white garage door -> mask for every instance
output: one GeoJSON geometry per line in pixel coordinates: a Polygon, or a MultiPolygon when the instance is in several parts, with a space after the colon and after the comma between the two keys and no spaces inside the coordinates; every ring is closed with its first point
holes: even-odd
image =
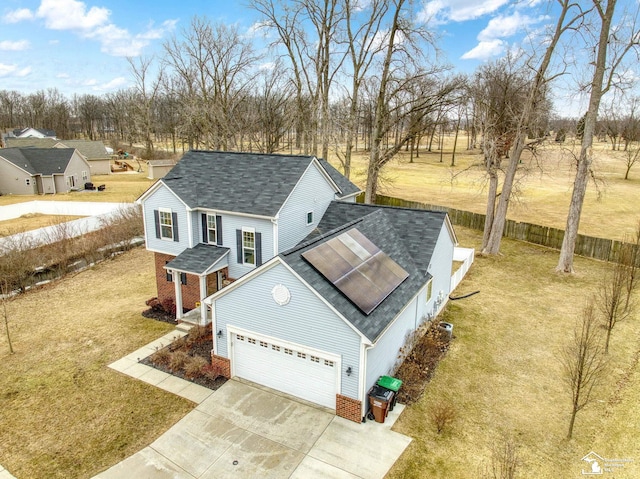
{"type": "Polygon", "coordinates": [[[280,344],[249,333],[245,334],[232,333],[232,366],[234,375],[335,410],[339,369],[339,365],[332,355],[313,351],[306,348],[280,344]]]}

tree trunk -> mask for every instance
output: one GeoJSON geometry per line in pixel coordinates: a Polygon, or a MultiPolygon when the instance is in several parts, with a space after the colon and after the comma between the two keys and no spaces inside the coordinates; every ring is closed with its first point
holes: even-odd
{"type": "MultiPolygon", "coordinates": [[[[568,273],[573,273],[573,258],[580,219],[592,162],[592,151],[593,137],[596,125],[598,111],[601,98],[604,92],[603,87],[606,64],[609,34],[616,4],[616,0],[609,0],[605,12],[601,13],[601,27],[594,72],[591,88],[589,106],[585,118],[583,135],[580,154],[572,194],[560,256],[556,271],[568,273]]],[[[614,72],[609,72],[610,76],[614,72]]]]}
{"type": "Polygon", "coordinates": [[[488,243],[494,220],[495,212],[495,204],[498,186],[498,176],[497,171],[493,169],[489,173],[489,188],[487,198],[486,218],[485,220],[483,236],[482,250],[483,254],[488,244],[488,243]]]}

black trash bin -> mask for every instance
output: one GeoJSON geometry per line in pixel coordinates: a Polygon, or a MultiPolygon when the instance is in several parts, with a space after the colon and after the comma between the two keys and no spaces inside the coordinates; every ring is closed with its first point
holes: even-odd
{"type": "Polygon", "coordinates": [[[369,390],[369,404],[370,410],[368,415],[369,419],[373,419],[377,422],[384,423],[394,396],[394,392],[380,386],[376,385],[369,390]]]}

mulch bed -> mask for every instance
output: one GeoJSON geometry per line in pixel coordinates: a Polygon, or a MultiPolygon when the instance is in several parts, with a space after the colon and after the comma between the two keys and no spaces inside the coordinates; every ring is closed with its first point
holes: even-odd
{"type": "MultiPolygon", "coordinates": [[[[141,363],[213,390],[217,389],[225,383],[227,379],[214,373],[211,364],[211,351],[213,342],[212,337],[211,325],[206,326],[194,326],[185,337],[179,339],[142,360],[141,363]]],[[[175,323],[175,318],[167,321],[165,316],[156,317],[144,315],[157,320],[175,323]]]]}
{"type": "Polygon", "coordinates": [[[437,323],[430,327],[422,336],[416,339],[416,342],[411,351],[404,360],[397,372],[396,370],[395,376],[403,381],[402,386],[398,394],[398,401],[403,404],[409,405],[419,400],[423,393],[427,384],[433,376],[439,362],[446,354],[449,348],[451,339],[447,333],[438,328],[437,323]]]}

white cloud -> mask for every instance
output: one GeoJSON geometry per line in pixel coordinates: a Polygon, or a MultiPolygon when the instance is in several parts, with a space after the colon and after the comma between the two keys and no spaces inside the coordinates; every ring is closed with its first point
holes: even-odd
{"type": "Polygon", "coordinates": [[[17,41],[0,41],[0,51],[20,51],[29,49],[30,45],[29,41],[25,40],[21,40],[17,41]]]}
{"type": "Polygon", "coordinates": [[[87,5],[83,2],[75,0],[43,0],[36,12],[36,16],[45,20],[45,24],[47,28],[57,30],[90,30],[107,22],[111,12],[105,8],[93,6],[87,10],[87,5]]]}
{"type": "Polygon", "coordinates": [[[117,77],[107,82],[97,85],[96,84],[93,88],[94,91],[99,91],[101,92],[114,90],[124,86],[128,84],[128,80],[124,77],[117,77]]]}
{"type": "Polygon", "coordinates": [[[25,77],[31,73],[31,67],[27,67],[20,69],[15,65],[11,65],[5,64],[0,63],[0,77],[14,76],[17,77],[25,77]]]}
{"type": "Polygon", "coordinates": [[[491,19],[488,24],[479,34],[477,38],[481,41],[490,41],[494,39],[509,37],[522,32],[524,28],[536,23],[540,20],[524,15],[522,15],[517,11],[511,15],[505,16],[501,15],[491,19]]]}
{"type": "Polygon", "coordinates": [[[30,20],[34,18],[34,15],[29,9],[24,8],[11,11],[4,15],[3,20],[4,23],[17,23],[26,20],[30,20]]]}
{"type": "Polygon", "coordinates": [[[482,41],[475,47],[461,56],[461,59],[470,60],[468,59],[483,60],[502,54],[505,49],[505,42],[499,39],[495,39],[490,41],[482,41]]]}
{"type": "Polygon", "coordinates": [[[66,79],[70,78],[70,75],[67,73],[63,73],[58,73],[55,78],[66,79]]]}
{"type": "Polygon", "coordinates": [[[503,6],[509,3],[509,0],[487,0],[480,2],[476,0],[431,0],[426,2],[418,17],[422,21],[430,21],[438,23],[461,22],[476,19],[484,15],[492,13],[496,11],[503,6]]]}

